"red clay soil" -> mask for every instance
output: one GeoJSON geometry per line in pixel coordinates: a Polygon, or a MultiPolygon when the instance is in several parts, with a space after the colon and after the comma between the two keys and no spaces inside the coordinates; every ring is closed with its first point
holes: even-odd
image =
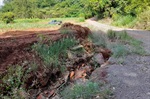
{"type": "Polygon", "coordinates": [[[61,36],[60,32],[55,30],[56,31],[16,31],[6,32],[5,34],[1,35],[0,36],[0,74],[3,73],[4,73],[8,66],[12,65],[21,64],[26,61],[31,61],[35,60],[35,56],[36,54],[31,50],[31,46],[38,41],[38,36],[37,36],[39,33],[42,34],[47,37],[54,41],[60,38],[61,38],[62,34],[61,36]]]}
{"type": "Polygon", "coordinates": [[[31,62],[35,60],[36,54],[32,51],[31,46],[39,40],[37,39],[39,39],[37,35],[41,34],[46,37],[53,41],[60,39],[64,35],[61,35],[60,31],[64,29],[72,30],[72,33],[78,38],[85,39],[90,32],[91,34],[91,32],[88,28],[80,26],[81,25],[76,25],[69,23],[64,23],[59,30],[55,30],[51,31],[50,30],[40,31],[39,30],[35,31],[9,31],[1,35],[0,36],[0,74],[4,72],[7,68],[8,66],[13,65],[17,65],[15,64],[22,65],[25,61],[30,62],[31,60],[31,62]]]}

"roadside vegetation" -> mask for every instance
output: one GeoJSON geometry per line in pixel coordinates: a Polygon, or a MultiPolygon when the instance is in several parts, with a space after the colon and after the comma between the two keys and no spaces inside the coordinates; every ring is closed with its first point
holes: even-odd
{"type": "MultiPolygon", "coordinates": [[[[8,16],[8,12],[13,14],[15,18],[15,19],[22,18],[20,19],[28,18],[32,19],[36,18],[43,19],[60,17],[64,18],[69,17],[82,17],[86,19],[89,18],[96,16],[100,19],[106,18],[110,18],[113,20],[112,24],[118,26],[122,26],[149,30],[150,25],[149,21],[150,17],[150,4],[149,0],[125,0],[127,1],[121,0],[72,0],[74,1],[66,0],[21,0],[23,1],[17,0],[4,0],[5,5],[1,8],[0,9],[0,20],[1,18],[4,22],[9,23],[9,22],[5,20],[4,16],[8,16]]],[[[83,19],[79,21],[83,21],[85,19],[83,19]]]]}
{"type": "Polygon", "coordinates": [[[57,68],[61,70],[61,71],[66,70],[65,63],[66,62],[64,62],[67,57],[67,50],[72,47],[76,45],[78,43],[75,39],[71,38],[65,38],[55,42],[50,41],[49,39],[48,44],[48,45],[43,43],[44,39],[41,35],[39,42],[39,43],[33,45],[33,50],[35,50],[37,54],[41,57],[44,62],[45,69],[46,68],[50,69],[54,68],[54,70],[57,68]]]}
{"type": "Polygon", "coordinates": [[[96,97],[102,99],[109,99],[109,96],[112,95],[111,91],[106,89],[104,90],[101,89],[102,85],[99,84],[94,82],[85,82],[87,83],[83,85],[79,85],[77,84],[72,87],[74,88],[69,88],[67,87],[60,93],[63,97],[63,99],[75,99],[79,98],[86,99],[92,99],[96,97]]]}
{"type": "Polygon", "coordinates": [[[51,22],[53,20],[59,20],[63,22],[63,23],[71,21],[69,22],[74,22],[78,23],[83,22],[86,20],[82,17],[79,18],[53,18],[41,19],[37,18],[27,19],[17,19],[13,20],[13,22],[9,24],[6,25],[6,23],[2,21],[0,21],[0,32],[5,32],[11,30],[23,30],[34,29],[38,29],[43,28],[41,29],[46,28],[46,29],[49,28],[58,28],[61,26],[57,25],[53,25],[48,23],[51,22]]]}
{"type": "Polygon", "coordinates": [[[122,57],[124,57],[129,54],[136,53],[134,54],[145,55],[146,53],[146,52],[143,47],[142,44],[143,43],[139,41],[128,35],[126,31],[121,31],[117,32],[119,31],[108,30],[107,36],[108,38],[111,42],[110,41],[109,47],[113,52],[114,53],[113,56],[117,58],[122,57]]]}
{"type": "MultiPolygon", "coordinates": [[[[73,98],[71,99],[81,98],[85,99],[99,97],[103,99],[107,98],[111,95],[111,91],[109,88],[105,90],[100,88],[106,83],[102,84],[98,82],[90,82],[90,76],[95,69],[103,64],[107,61],[110,56],[110,53],[105,52],[109,57],[102,57],[103,62],[101,63],[94,60],[95,55],[99,54],[104,55],[101,51],[94,52],[98,48],[103,49],[104,52],[107,48],[101,43],[97,40],[92,42],[88,37],[91,32],[87,27],[83,27],[79,25],[75,25],[70,23],[66,23],[61,26],[62,30],[66,29],[67,30],[73,29],[75,30],[66,33],[60,32],[54,39],[49,39],[48,35],[37,35],[38,40],[34,39],[35,41],[26,45],[31,45],[26,48],[24,43],[20,50],[23,52],[27,53],[27,56],[31,56],[29,60],[26,60],[27,57],[23,58],[19,61],[18,52],[17,55],[18,61],[14,62],[13,65],[5,66],[8,68],[0,74],[0,88],[3,89],[0,93],[0,98],[5,99],[24,99],[45,97],[46,98],[51,98],[56,96],[60,98],[67,99],[73,98]],[[59,34],[59,38],[57,37],[59,34]]],[[[9,39],[9,43],[16,43],[17,41],[14,42],[9,39]]],[[[19,44],[17,43],[18,47],[19,46],[23,43],[19,44]]],[[[15,48],[19,50],[19,47],[15,48]]],[[[102,38],[101,40],[103,40],[103,36],[102,38]]]]}
{"type": "Polygon", "coordinates": [[[112,53],[112,57],[119,59],[120,58],[124,59],[127,55],[131,54],[146,55],[147,55],[147,53],[143,47],[142,42],[128,35],[126,31],[125,30],[123,31],[118,31],[108,30],[107,34],[99,33],[101,31],[96,31],[91,35],[89,35],[89,37],[95,45],[99,46],[103,46],[105,48],[111,49],[112,53]]]}
{"type": "MultiPolygon", "coordinates": [[[[57,28],[56,33],[51,34],[49,33],[43,33],[44,35],[37,35],[37,34],[13,37],[0,38],[0,58],[3,60],[0,60],[0,65],[2,65],[0,69],[0,98],[5,99],[48,99],[53,97],[65,99],[85,99],[94,98],[107,99],[111,98],[112,93],[110,89],[104,89],[107,82],[105,79],[102,79],[104,83],[95,82],[90,80],[90,77],[94,70],[99,67],[104,67],[108,64],[111,57],[118,59],[120,58],[124,59],[127,55],[132,54],[146,55],[146,53],[142,46],[142,42],[138,41],[127,34],[126,31],[117,31],[109,30],[107,34],[99,34],[99,31],[92,32],[89,28],[80,26],[81,25],[75,25],[71,23],[65,23],[70,21],[74,23],[84,22],[86,19],[97,16],[99,19],[110,18],[112,21],[111,25],[130,27],[148,30],[150,29],[150,4],[149,0],[81,0],[4,0],[4,6],[0,7],[0,33],[13,30],[18,30],[43,29],[57,28]],[[62,26],[49,24],[51,20],[57,20],[63,22],[62,26]]],[[[106,76],[105,71],[99,76],[106,76]]],[[[122,63],[123,60],[118,60],[122,63]]]]}

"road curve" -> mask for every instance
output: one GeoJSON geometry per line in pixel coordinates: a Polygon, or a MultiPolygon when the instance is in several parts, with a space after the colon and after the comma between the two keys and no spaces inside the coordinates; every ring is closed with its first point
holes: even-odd
{"type": "Polygon", "coordinates": [[[97,22],[89,19],[90,20],[86,20],[86,23],[100,30],[105,33],[107,33],[108,30],[121,31],[126,30],[128,34],[141,41],[142,41],[146,51],[150,52],[150,31],[139,30],[124,28],[120,28],[108,25],[97,22]]]}
{"type": "MultiPolygon", "coordinates": [[[[129,55],[128,55],[125,60],[124,63],[125,64],[117,64],[109,65],[109,68],[107,69],[108,73],[108,81],[111,85],[113,88],[115,99],[150,99],[150,56],[129,55]]],[[[146,31],[129,29],[119,28],[107,25],[90,20],[86,20],[86,23],[104,32],[105,33],[110,29],[117,31],[119,31],[126,30],[128,34],[139,40],[143,42],[144,47],[147,52],[150,52],[150,31],[146,31]]]]}

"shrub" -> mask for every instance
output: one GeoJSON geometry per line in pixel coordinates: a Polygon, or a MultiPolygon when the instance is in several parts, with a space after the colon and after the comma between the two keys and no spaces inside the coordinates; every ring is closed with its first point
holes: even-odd
{"type": "Polygon", "coordinates": [[[8,24],[8,23],[12,23],[14,20],[15,15],[11,12],[6,12],[8,13],[4,13],[2,17],[2,21],[3,21],[8,24]]]}
{"type": "Polygon", "coordinates": [[[25,73],[23,69],[23,67],[16,65],[17,66],[12,66],[8,69],[7,73],[2,79],[3,83],[0,84],[0,87],[4,89],[2,90],[4,91],[0,92],[0,98],[3,99],[1,98],[8,99],[21,99],[18,97],[22,97],[20,96],[19,96],[18,92],[22,90],[23,90],[21,86],[25,83],[23,81],[24,73],[25,73]]]}
{"type": "Polygon", "coordinates": [[[136,25],[136,29],[137,28],[143,29],[150,30],[150,10],[149,10],[147,11],[146,11],[142,13],[138,16],[138,21],[136,25]]]}
{"type": "Polygon", "coordinates": [[[113,23],[112,24],[112,25],[119,26],[127,26],[132,23],[135,19],[136,18],[130,15],[122,16],[117,16],[119,15],[115,16],[115,18],[113,19],[115,19],[113,23]]]}

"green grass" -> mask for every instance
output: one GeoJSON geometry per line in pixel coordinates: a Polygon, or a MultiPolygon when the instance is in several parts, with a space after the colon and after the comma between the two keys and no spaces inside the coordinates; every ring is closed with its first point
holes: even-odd
{"type": "Polygon", "coordinates": [[[61,93],[63,97],[63,99],[77,99],[81,98],[84,99],[88,99],[95,96],[100,92],[99,87],[97,83],[90,83],[92,82],[88,83],[85,85],[76,85],[72,88],[74,89],[66,89],[61,93]]]}
{"type": "Polygon", "coordinates": [[[76,85],[78,84],[74,85],[74,86],[73,88],[69,88],[69,87],[66,88],[62,91],[60,93],[62,97],[62,99],[93,99],[97,96],[98,96],[102,97],[99,99],[108,99],[106,98],[109,93],[108,92],[107,90],[105,93],[100,89],[100,87],[98,83],[90,82],[85,83],[87,84],[81,85],[76,85]]]}
{"type": "Polygon", "coordinates": [[[7,74],[2,78],[3,83],[0,84],[0,87],[3,88],[4,88],[2,92],[0,92],[0,98],[3,99],[18,99],[22,97],[20,96],[19,96],[18,92],[22,90],[23,90],[21,86],[22,85],[24,84],[23,79],[25,73],[23,69],[23,67],[16,65],[17,66],[12,66],[7,70],[7,74]]]}
{"type": "Polygon", "coordinates": [[[113,53],[113,55],[112,56],[116,58],[123,57],[125,57],[129,52],[129,51],[125,46],[121,44],[116,43],[109,46],[109,47],[113,53]]]}
{"type": "Polygon", "coordinates": [[[91,42],[95,43],[93,44],[97,46],[104,47],[104,49],[107,45],[107,36],[104,34],[96,32],[93,33],[89,35],[89,39],[93,41],[91,42]]]}
{"type": "Polygon", "coordinates": [[[52,20],[60,20],[64,22],[69,21],[79,22],[83,22],[84,20],[82,17],[80,18],[55,18],[41,19],[36,19],[38,18],[32,19],[18,19],[14,20],[14,23],[8,24],[3,23],[5,22],[0,21],[0,30],[1,32],[11,30],[23,30],[35,28],[49,28],[53,27],[51,28],[56,27],[58,27],[58,25],[51,25],[47,23],[50,22],[52,20]]]}
{"type": "Polygon", "coordinates": [[[115,57],[119,57],[127,55],[129,53],[135,53],[141,55],[145,55],[146,53],[146,52],[143,47],[142,44],[142,42],[137,40],[132,37],[128,35],[126,31],[122,31],[118,32],[110,30],[107,32],[107,37],[112,41],[117,43],[113,45],[110,45],[110,49],[112,49],[115,57]]]}
{"type": "Polygon", "coordinates": [[[130,15],[126,15],[128,16],[120,16],[112,22],[112,25],[119,26],[132,27],[135,25],[137,20],[136,19],[136,18],[130,15]]]}
{"type": "Polygon", "coordinates": [[[59,41],[51,43],[53,42],[49,41],[49,44],[44,44],[43,41],[43,37],[40,37],[40,39],[38,43],[34,44],[32,48],[33,48],[34,52],[35,50],[36,52],[43,60],[46,66],[47,67],[51,69],[52,68],[56,68],[60,67],[62,62],[65,61],[62,59],[66,59],[63,57],[67,57],[67,50],[72,47],[77,43],[75,39],[69,38],[64,38],[59,40],[59,41]]]}

